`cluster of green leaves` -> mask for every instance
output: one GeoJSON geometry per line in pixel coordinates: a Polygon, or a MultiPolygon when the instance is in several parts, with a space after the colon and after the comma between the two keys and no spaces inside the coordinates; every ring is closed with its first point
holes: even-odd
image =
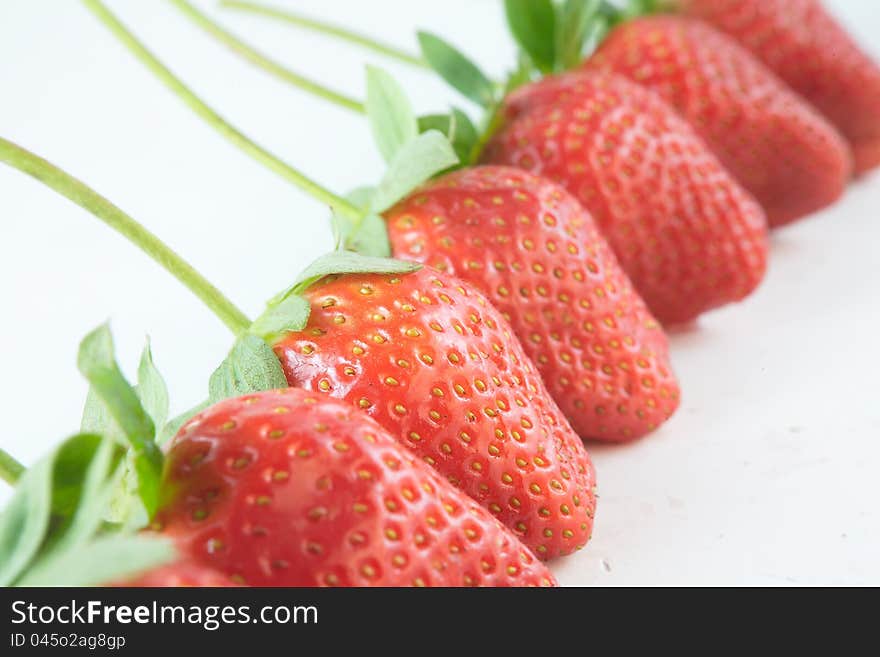
{"type": "Polygon", "coordinates": [[[360,212],[356,218],[336,211],[331,219],[339,247],[365,255],[386,258],[390,256],[391,250],[381,213],[388,209],[431,177],[458,164],[459,156],[450,136],[458,132],[440,117],[428,117],[420,121],[416,116],[404,92],[388,73],[374,67],[367,67],[367,95],[365,104],[375,140],[388,168],[377,185],[357,189],[346,197],[360,212]]]}
{"type": "Polygon", "coordinates": [[[515,69],[510,72],[503,83],[494,82],[475,62],[449,42],[434,34],[422,31],[417,34],[423,58],[433,70],[451,86],[467,98],[483,108],[484,112],[478,128],[463,111],[454,107],[449,115],[430,116],[420,119],[420,124],[438,129],[445,133],[453,144],[462,166],[477,162],[482,149],[497,127],[500,120],[500,111],[503,100],[509,92],[532,79],[536,69],[528,57],[521,56],[515,69]]]}
{"type": "Polygon", "coordinates": [[[288,333],[304,329],[308,321],[311,307],[304,294],[308,288],[327,276],[364,273],[406,274],[420,269],[420,264],[383,257],[372,256],[345,250],[337,250],[321,256],[305,268],[297,277],[293,284],[269,300],[265,310],[252,324],[248,332],[237,339],[228,355],[210,377],[208,401],[169,423],[163,434],[176,432],[186,419],[210,404],[228,398],[260,391],[287,387],[288,383],[278,359],[270,345],[288,333]]]}
{"type": "Polygon", "coordinates": [[[602,0],[505,0],[505,11],[510,30],[521,49],[529,58],[534,67],[543,74],[567,70],[577,66],[581,61],[588,43],[597,41],[609,26],[609,21],[621,13],[615,6],[602,0]]]}
{"type": "Polygon", "coordinates": [[[90,384],[81,433],[67,439],[23,474],[11,499],[0,517],[0,586],[83,585],[105,583],[161,564],[174,558],[174,548],[164,539],[137,533],[157,506],[163,458],[155,440],[157,423],[163,423],[168,404],[166,387],[154,364],[147,345],[138,370],[138,387],[131,386],[120,372],[113,355],[113,341],[106,324],[91,332],[80,344],[78,366],[90,384]]]}

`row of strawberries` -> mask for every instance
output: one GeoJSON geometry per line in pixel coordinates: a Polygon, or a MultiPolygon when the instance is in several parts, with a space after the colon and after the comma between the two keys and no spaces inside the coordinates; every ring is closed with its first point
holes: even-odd
{"type": "Polygon", "coordinates": [[[506,97],[474,163],[423,185],[382,213],[393,256],[425,265],[409,272],[338,271],[297,288],[310,309],[305,323],[268,336],[290,388],[246,394],[214,404],[183,425],[167,452],[153,529],[174,539],[185,557],[133,581],[143,585],[551,585],[556,581],[542,561],[581,549],[590,538],[596,505],[595,474],[582,440],[627,441],[651,433],[676,411],[680,395],[662,326],[690,321],[709,310],[745,298],[762,281],[768,255],[767,228],[789,223],[837,200],[851,177],[880,163],[880,71],[814,0],[680,0],[681,15],[655,15],[621,21],[579,69],[524,83],[506,97]]]}
{"type": "MultiPolygon", "coordinates": [[[[593,466],[546,393],[584,439],[626,440],[646,435],[674,413],[680,398],[660,323],[686,322],[713,308],[745,298],[762,280],[768,254],[766,228],[792,222],[837,200],[855,170],[859,174],[880,163],[880,72],[816,2],[705,1],[684,2],[693,18],[665,15],[634,19],[616,27],[580,71],[551,76],[519,88],[505,100],[503,122],[476,165],[439,178],[384,213],[394,256],[432,266],[400,279],[377,277],[339,280],[314,288],[309,331],[288,335],[275,346],[291,385],[357,404],[454,485],[487,508],[542,560],[571,552],[589,540],[595,503],[593,466]],[[481,290],[498,314],[467,286],[481,290]]],[[[364,565],[387,583],[550,583],[553,577],[521,553],[525,569],[504,537],[494,560],[490,545],[467,550],[475,561],[447,579],[463,539],[451,513],[443,515],[441,533],[404,497],[406,529],[396,525],[399,489],[383,495],[380,486],[370,490],[384,518],[351,533],[344,504],[331,510],[345,531],[313,538],[305,527],[289,537],[306,552],[328,542],[343,554],[329,559],[339,570],[318,568],[294,548],[303,572],[297,582],[365,584],[364,565]],[[351,551],[339,538],[364,532],[374,550],[351,551]],[[527,578],[498,578],[499,567],[527,578]],[[416,554],[394,552],[402,539],[416,554]],[[346,562],[359,554],[360,571],[346,562]]],[[[308,481],[321,482],[334,468],[312,471],[298,467],[308,481]]],[[[260,511],[246,510],[239,522],[260,524],[260,511]]],[[[202,551],[214,532],[229,533],[213,527],[198,535],[202,551]]],[[[305,512],[310,491],[299,491],[297,511],[305,512]]]]}

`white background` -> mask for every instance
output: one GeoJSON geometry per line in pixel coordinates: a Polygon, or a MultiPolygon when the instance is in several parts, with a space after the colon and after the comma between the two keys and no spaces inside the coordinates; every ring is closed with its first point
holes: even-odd
{"type": "MultiPolygon", "coordinates": [[[[601,496],[594,541],[582,552],[553,565],[563,584],[880,584],[880,516],[877,487],[880,464],[880,301],[878,286],[880,174],[855,183],[841,204],[774,235],[771,271],[759,292],[744,304],[713,313],[672,338],[673,358],[685,392],[682,409],[662,430],[632,446],[592,448],[599,474],[601,496]]],[[[325,209],[227,144],[151,77],[79,3],[68,0],[1,0],[0,5],[0,134],[41,154],[92,185],[167,241],[252,316],[311,259],[331,247],[325,209]]],[[[28,464],[77,426],[86,388],[75,367],[76,343],[92,327],[110,317],[120,358],[128,374],[133,374],[145,334],[151,335],[155,358],[171,387],[173,410],[180,411],[205,397],[206,378],[231,344],[225,328],[168,274],[90,215],[13,170],[0,166],[0,346],[0,443],[28,464]]],[[[374,181],[383,171],[363,119],[292,89],[230,55],[164,2],[117,0],[110,5],[176,72],[245,132],[336,191],[374,181]]],[[[466,49],[498,77],[514,54],[496,0],[427,2],[332,0],[286,3],[412,48],[414,28],[427,26],[466,49]]],[[[425,73],[289,27],[202,4],[225,24],[279,60],[359,97],[365,59],[388,67],[407,86],[418,110],[439,110],[459,98],[425,73]]],[[[837,0],[829,5],[880,56],[880,13],[872,0],[837,0]]]]}

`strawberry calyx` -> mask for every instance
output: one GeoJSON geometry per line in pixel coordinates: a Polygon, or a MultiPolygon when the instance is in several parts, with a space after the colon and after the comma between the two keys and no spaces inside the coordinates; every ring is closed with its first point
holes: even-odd
{"type": "Polygon", "coordinates": [[[324,255],[315,260],[301,272],[294,283],[268,301],[266,309],[251,325],[250,333],[260,337],[270,343],[279,340],[285,333],[303,330],[307,324],[310,312],[310,304],[302,294],[314,284],[328,276],[372,273],[405,274],[416,271],[423,266],[419,264],[396,259],[359,254],[351,251],[339,250],[324,255]]]}
{"type": "Polygon", "coordinates": [[[0,586],[82,586],[98,584],[161,565],[176,558],[176,551],[167,540],[138,533],[149,521],[158,506],[160,482],[164,458],[156,442],[157,429],[167,411],[167,388],[153,363],[148,344],[138,369],[138,386],[129,385],[116,363],[111,332],[105,324],[90,332],[80,343],[77,366],[91,385],[80,432],[62,442],[26,471],[20,465],[14,494],[0,516],[0,586]]]}

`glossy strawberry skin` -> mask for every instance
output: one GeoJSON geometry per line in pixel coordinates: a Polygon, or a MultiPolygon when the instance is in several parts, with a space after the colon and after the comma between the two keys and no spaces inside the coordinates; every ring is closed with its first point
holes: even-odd
{"type": "Polygon", "coordinates": [[[566,554],[584,545],[590,537],[595,503],[593,467],[583,445],[548,394],[538,374],[501,314],[478,292],[451,276],[426,267],[401,277],[376,274],[326,279],[305,292],[312,307],[308,325],[303,331],[289,334],[274,346],[290,384],[329,398],[343,399],[367,412],[405,445],[455,485],[491,511],[542,559],[566,554]]]}
{"type": "Polygon", "coordinates": [[[728,37],[701,21],[674,16],[654,16],[625,22],[611,32],[594,55],[584,63],[588,68],[614,71],[654,91],[682,114],[739,182],[752,193],[765,210],[770,226],[781,226],[830,205],[841,196],[851,175],[851,154],[845,141],[835,128],[745,50],[728,37]]]}
{"type": "Polygon", "coordinates": [[[191,559],[182,560],[153,569],[123,582],[112,584],[118,587],[146,587],[150,588],[185,587],[233,587],[240,586],[229,577],[214,569],[205,566],[191,559]]]}
{"type": "Polygon", "coordinates": [[[853,151],[856,172],[861,173],[880,165],[880,68],[825,9],[818,0],[678,0],[679,7],[687,14],[703,20],[732,37],[759,59],[790,87],[817,108],[849,141],[853,151]]]}
{"type": "Polygon", "coordinates": [[[668,344],[664,333],[630,283],[588,212],[563,188],[547,180],[510,167],[484,166],[467,168],[434,180],[385,213],[394,257],[421,262],[458,277],[480,289],[511,324],[526,353],[536,365],[551,395],[582,438],[618,441],[639,438],[661,425],[678,407],[680,392],[668,359],[668,344]]]}
{"type": "Polygon", "coordinates": [[[156,518],[162,532],[175,538],[194,560],[245,584],[257,586],[518,586],[555,584],[552,574],[516,538],[484,509],[444,481],[435,471],[412,455],[373,420],[349,404],[324,398],[304,390],[292,388],[224,400],[194,418],[181,429],[169,451],[162,485],[167,498],[156,518]]]}
{"type": "Polygon", "coordinates": [[[692,129],[669,106],[652,93],[622,77],[600,72],[577,72],[548,77],[518,89],[508,98],[505,109],[506,121],[487,146],[483,160],[517,166],[560,183],[590,211],[634,285],[658,320],[668,324],[687,322],[716,307],[745,298],[759,284],[765,271],[767,254],[766,222],[763,212],[748,193],[729,174],[692,129]]]}

